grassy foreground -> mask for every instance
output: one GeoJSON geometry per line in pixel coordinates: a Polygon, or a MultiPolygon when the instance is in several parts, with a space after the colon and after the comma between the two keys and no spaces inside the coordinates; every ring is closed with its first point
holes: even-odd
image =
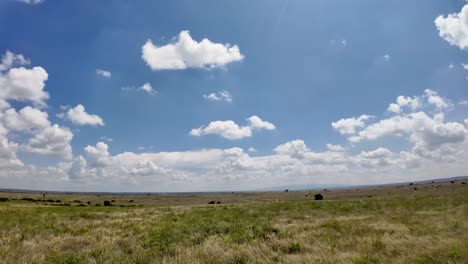
{"type": "MultiPolygon", "coordinates": [[[[143,206],[139,207],[101,206],[55,206],[19,200],[0,202],[0,263],[272,263],[276,262],[285,263],[468,263],[468,188],[458,188],[442,191],[416,191],[411,194],[392,195],[317,201],[305,200],[195,206],[143,206]]],[[[386,194],[385,188],[380,191],[386,194]]]]}

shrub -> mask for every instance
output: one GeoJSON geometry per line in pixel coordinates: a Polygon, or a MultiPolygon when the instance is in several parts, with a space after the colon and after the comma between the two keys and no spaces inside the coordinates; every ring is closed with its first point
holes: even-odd
{"type": "Polygon", "coordinates": [[[131,203],[135,200],[129,200],[130,204],[131,203]]]}
{"type": "Polygon", "coordinates": [[[207,204],[215,204],[217,202],[215,201],[211,201],[207,204]]]}
{"type": "Polygon", "coordinates": [[[104,206],[112,206],[112,203],[108,201],[104,201],[104,206]]]}
{"type": "Polygon", "coordinates": [[[323,195],[319,194],[315,194],[314,197],[315,200],[323,200],[323,195]]]}
{"type": "Polygon", "coordinates": [[[9,201],[9,198],[5,197],[0,197],[0,202],[5,202],[9,201]]]}
{"type": "Polygon", "coordinates": [[[79,200],[74,200],[73,202],[77,203],[81,203],[81,201],[79,200]]]}

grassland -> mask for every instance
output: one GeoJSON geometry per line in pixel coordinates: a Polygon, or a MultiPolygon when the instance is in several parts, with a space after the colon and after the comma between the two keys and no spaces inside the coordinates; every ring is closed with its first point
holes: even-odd
{"type": "Polygon", "coordinates": [[[4,202],[0,202],[0,263],[7,263],[468,263],[468,187],[458,181],[451,183],[345,190],[320,191],[326,198],[321,201],[314,201],[312,197],[315,192],[247,193],[174,195],[58,194],[22,193],[0,193],[0,197],[9,198],[4,202]],[[208,205],[208,201],[220,201],[221,204],[208,205]],[[111,202],[114,206],[103,206],[105,200],[111,202]]]}

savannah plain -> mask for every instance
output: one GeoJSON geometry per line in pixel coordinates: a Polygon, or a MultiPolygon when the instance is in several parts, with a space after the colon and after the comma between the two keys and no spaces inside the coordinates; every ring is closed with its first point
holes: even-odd
{"type": "Polygon", "coordinates": [[[464,179],[450,182],[354,189],[275,192],[255,192],[171,194],[51,193],[29,192],[0,192],[0,263],[468,263],[468,189],[464,179]],[[314,200],[314,194],[323,194],[323,200],[314,200]]]}

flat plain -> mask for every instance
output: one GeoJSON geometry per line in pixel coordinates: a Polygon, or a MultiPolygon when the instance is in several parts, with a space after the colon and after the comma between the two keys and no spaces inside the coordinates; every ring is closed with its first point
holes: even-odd
{"type": "Polygon", "coordinates": [[[0,263],[468,263],[468,188],[463,180],[449,182],[353,189],[274,192],[195,193],[187,194],[147,194],[4,192],[0,192],[0,263]],[[324,196],[324,200],[314,200],[314,195],[319,193],[324,196]]]}

